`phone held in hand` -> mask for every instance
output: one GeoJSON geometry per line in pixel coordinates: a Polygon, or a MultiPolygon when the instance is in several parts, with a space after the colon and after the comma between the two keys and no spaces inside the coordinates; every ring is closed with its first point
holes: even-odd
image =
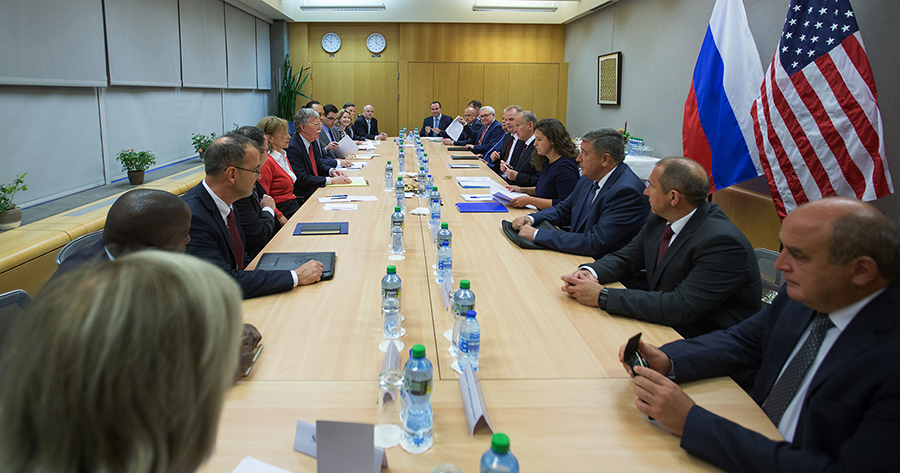
{"type": "Polygon", "coordinates": [[[639,366],[647,368],[649,367],[645,359],[641,357],[638,351],[639,343],[642,333],[638,333],[627,342],[624,354],[624,359],[625,363],[632,367],[632,376],[636,376],[633,371],[634,367],[639,366]]]}

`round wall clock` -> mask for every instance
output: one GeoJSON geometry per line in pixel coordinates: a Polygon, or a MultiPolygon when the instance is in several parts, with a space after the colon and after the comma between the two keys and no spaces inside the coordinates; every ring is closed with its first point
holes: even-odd
{"type": "Polygon", "coordinates": [[[341,40],[339,36],[335,33],[328,33],[323,36],[321,44],[324,50],[329,53],[332,54],[336,52],[340,49],[341,45],[341,40]]]}
{"type": "Polygon", "coordinates": [[[366,41],[367,49],[374,54],[379,54],[385,49],[386,43],[385,39],[383,35],[379,33],[374,33],[369,35],[366,41]]]}

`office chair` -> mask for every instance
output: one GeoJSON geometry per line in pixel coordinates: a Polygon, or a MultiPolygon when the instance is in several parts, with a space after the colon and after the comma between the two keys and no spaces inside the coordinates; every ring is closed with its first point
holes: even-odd
{"type": "Polygon", "coordinates": [[[0,295],[0,353],[2,353],[5,346],[5,342],[15,323],[19,317],[24,311],[31,299],[27,292],[23,290],[15,290],[0,295]]]}
{"type": "Polygon", "coordinates": [[[61,265],[67,258],[82,248],[89,246],[93,244],[102,238],[103,230],[99,230],[79,237],[67,244],[59,251],[56,260],[57,265],[61,265]]]}
{"type": "Polygon", "coordinates": [[[762,290],[761,293],[761,298],[764,303],[769,304],[773,301],[784,282],[782,272],[775,269],[774,264],[780,253],[774,251],[762,248],[757,248],[754,251],[759,266],[762,290]]]}

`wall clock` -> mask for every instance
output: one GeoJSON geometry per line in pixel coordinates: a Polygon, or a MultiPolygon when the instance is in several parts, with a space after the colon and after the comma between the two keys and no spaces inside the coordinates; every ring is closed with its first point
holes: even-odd
{"type": "Polygon", "coordinates": [[[379,33],[374,33],[369,35],[366,41],[366,45],[369,51],[375,54],[379,54],[385,49],[386,43],[385,39],[383,35],[379,33]]]}
{"type": "Polygon", "coordinates": [[[328,33],[323,36],[322,41],[322,46],[324,50],[330,54],[337,52],[341,46],[341,40],[339,36],[335,33],[328,33]]]}

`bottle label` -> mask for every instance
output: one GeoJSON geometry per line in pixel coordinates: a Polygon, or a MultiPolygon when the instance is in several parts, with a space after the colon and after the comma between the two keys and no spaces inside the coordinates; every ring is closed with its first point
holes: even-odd
{"type": "Polygon", "coordinates": [[[432,212],[431,215],[431,220],[440,220],[440,213],[439,211],[437,212],[432,212]]]}
{"type": "Polygon", "coordinates": [[[400,299],[401,297],[401,290],[402,289],[399,288],[395,289],[382,289],[382,297],[383,299],[388,298],[393,298],[400,299]]]}
{"type": "Polygon", "coordinates": [[[480,346],[480,339],[465,339],[460,336],[459,347],[460,351],[467,353],[478,353],[480,346]]]}
{"type": "Polygon", "coordinates": [[[452,261],[450,260],[439,260],[438,265],[438,269],[441,270],[451,270],[452,268],[452,261]]]}
{"type": "Polygon", "coordinates": [[[429,379],[425,381],[407,381],[407,388],[410,395],[429,395],[432,391],[432,379],[429,379]]]}

